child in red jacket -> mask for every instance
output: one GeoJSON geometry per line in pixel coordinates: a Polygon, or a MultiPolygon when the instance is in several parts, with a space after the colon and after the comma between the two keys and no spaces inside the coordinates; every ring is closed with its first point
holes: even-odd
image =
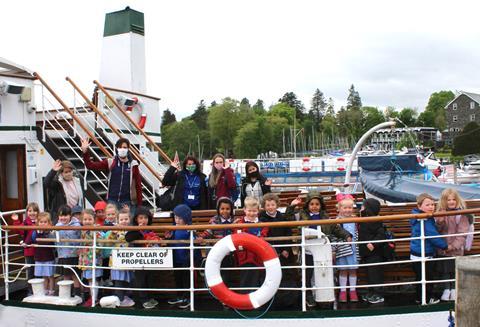
{"type": "MultiPolygon", "coordinates": [[[[244,206],[245,217],[236,220],[235,223],[247,225],[253,223],[259,223],[259,202],[256,198],[250,197],[245,197],[244,206]]],[[[262,267],[263,263],[254,252],[244,249],[235,252],[235,257],[238,267],[262,267]]],[[[250,269],[246,270],[241,270],[240,287],[256,287],[260,286],[261,276],[263,270],[257,269],[250,269]]],[[[262,228],[258,227],[251,227],[245,226],[244,228],[236,230],[236,233],[248,233],[259,237],[261,236],[262,228]]]]}
{"type": "MultiPolygon", "coordinates": [[[[27,205],[26,210],[26,216],[22,223],[17,214],[12,214],[11,219],[12,217],[13,225],[20,226],[20,225],[27,226],[32,226],[36,224],[36,220],[38,216],[39,212],[39,207],[37,203],[33,202],[27,205]]],[[[34,247],[30,247],[25,243],[26,239],[31,239],[32,234],[34,230],[19,230],[18,232],[22,237],[21,243],[24,247],[25,264],[34,265],[34,247]]],[[[34,278],[34,266],[31,266],[26,269],[27,275],[27,280],[34,278]]]]}

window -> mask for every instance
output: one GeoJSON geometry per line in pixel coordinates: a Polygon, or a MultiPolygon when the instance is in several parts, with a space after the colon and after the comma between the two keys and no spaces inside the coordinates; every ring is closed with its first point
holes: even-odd
{"type": "Polygon", "coordinates": [[[452,108],[453,110],[457,110],[457,103],[453,103],[452,108]]]}
{"type": "Polygon", "coordinates": [[[470,121],[475,121],[475,114],[471,114],[470,117],[470,121]]]}
{"type": "Polygon", "coordinates": [[[472,101],[470,103],[470,109],[475,109],[475,103],[476,102],[472,101]]]}
{"type": "Polygon", "coordinates": [[[457,115],[453,115],[452,120],[454,121],[452,122],[457,122],[458,119],[457,115]]]}

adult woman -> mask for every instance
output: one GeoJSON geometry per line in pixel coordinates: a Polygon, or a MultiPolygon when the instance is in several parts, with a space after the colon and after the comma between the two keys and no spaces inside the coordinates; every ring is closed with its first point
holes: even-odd
{"type": "Polygon", "coordinates": [[[242,208],[244,205],[244,201],[247,196],[253,197],[259,200],[260,203],[262,203],[263,195],[271,192],[271,187],[272,181],[267,179],[262,175],[260,173],[258,165],[254,161],[250,161],[246,163],[245,171],[246,169],[246,177],[242,178],[241,195],[241,200],[242,208]]]}
{"type": "Polygon", "coordinates": [[[211,209],[215,209],[217,199],[224,197],[230,198],[232,201],[232,196],[233,192],[237,186],[236,183],[233,169],[230,168],[228,164],[226,164],[225,157],[221,154],[215,154],[212,159],[212,170],[209,176],[208,181],[209,207],[211,209]]]}
{"type": "Polygon", "coordinates": [[[129,206],[132,212],[136,211],[134,207],[142,204],[142,193],[141,176],[138,162],[134,160],[129,152],[130,143],[128,139],[124,138],[118,139],[115,145],[116,154],[114,158],[110,158],[95,162],[91,160],[88,150],[90,143],[88,138],[81,140],[81,149],[83,153],[83,158],[87,169],[108,171],[108,187],[107,198],[108,202],[116,204],[119,208],[125,205],[129,206]]]}
{"type": "Polygon", "coordinates": [[[61,205],[68,205],[71,209],[75,206],[84,206],[84,196],[82,184],[80,178],[76,177],[74,173],[75,171],[73,164],[69,161],[64,161],[56,160],[53,164],[52,168],[45,178],[44,183],[45,188],[48,190],[48,211],[51,213],[52,223],[56,225],[57,219],[57,212],[61,205]]]}
{"type": "Polygon", "coordinates": [[[165,174],[162,182],[164,186],[174,187],[174,191],[172,207],[175,207],[180,204],[184,204],[188,206],[193,210],[203,210],[208,208],[208,190],[206,186],[206,176],[201,172],[199,160],[192,156],[187,156],[182,163],[182,168],[180,171],[178,162],[173,162],[165,174]]]}

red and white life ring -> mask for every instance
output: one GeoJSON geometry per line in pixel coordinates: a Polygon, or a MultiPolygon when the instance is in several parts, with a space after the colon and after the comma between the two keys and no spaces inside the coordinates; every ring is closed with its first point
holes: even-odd
{"type": "Polygon", "coordinates": [[[126,107],[125,111],[126,111],[130,116],[134,109],[135,109],[139,111],[140,115],[139,122],[138,120],[137,125],[142,129],[143,129],[146,123],[147,115],[144,111],[143,103],[136,97],[131,97],[134,102],[134,104],[126,107]]]}
{"type": "Polygon", "coordinates": [[[336,166],[338,171],[344,171],[345,169],[345,159],[342,157],[338,157],[340,158],[337,158],[336,166]]]}
{"type": "Polygon", "coordinates": [[[422,155],[418,154],[416,155],[418,164],[422,167],[425,167],[424,157],[422,155]]]}
{"type": "Polygon", "coordinates": [[[302,170],[306,172],[310,171],[312,167],[312,165],[310,161],[310,158],[306,157],[305,156],[302,160],[302,170]]]}
{"type": "Polygon", "coordinates": [[[208,286],[213,294],[218,300],[232,308],[246,310],[251,310],[259,307],[268,302],[274,296],[278,289],[281,281],[282,275],[280,262],[276,252],[266,241],[250,234],[246,233],[239,233],[226,236],[214,245],[207,257],[205,265],[205,276],[208,286]],[[266,273],[264,282],[258,290],[248,294],[240,294],[230,290],[223,281],[220,272],[221,263],[225,256],[234,251],[246,249],[255,253],[263,262],[266,273]]]}

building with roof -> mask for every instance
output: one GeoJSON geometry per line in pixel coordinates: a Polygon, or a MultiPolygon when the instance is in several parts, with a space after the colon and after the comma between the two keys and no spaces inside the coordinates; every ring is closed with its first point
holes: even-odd
{"type": "Polygon", "coordinates": [[[430,144],[433,146],[441,139],[441,135],[437,128],[430,127],[408,127],[404,128],[393,128],[381,129],[372,134],[370,141],[370,145],[379,150],[390,150],[399,142],[405,137],[409,137],[410,135],[419,141],[420,145],[430,144]]]}
{"type": "Polygon", "coordinates": [[[475,122],[480,123],[480,94],[462,91],[457,91],[455,98],[446,105],[445,108],[447,130],[444,134],[444,137],[447,144],[452,144],[454,139],[463,129],[469,122],[475,122]]]}

